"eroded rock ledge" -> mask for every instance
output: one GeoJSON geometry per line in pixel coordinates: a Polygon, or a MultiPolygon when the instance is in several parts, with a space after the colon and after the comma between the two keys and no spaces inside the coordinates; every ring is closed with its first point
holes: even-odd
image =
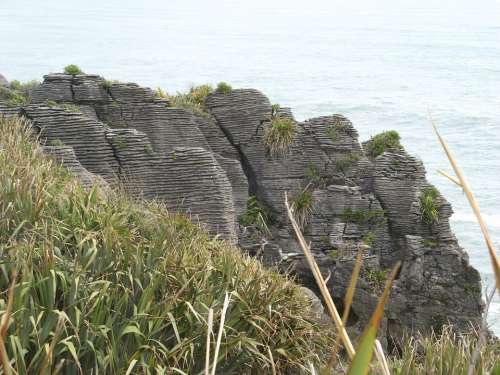
{"type": "Polygon", "coordinates": [[[350,328],[357,332],[366,324],[375,306],[385,271],[401,259],[403,266],[393,289],[382,328],[382,337],[399,336],[405,331],[427,331],[449,322],[461,330],[478,320],[482,310],[480,278],[478,272],[470,266],[467,255],[459,245],[448,223],[453,210],[443,196],[437,194],[438,219],[429,224],[422,220],[421,194],[431,186],[426,180],[422,163],[401,149],[388,151],[374,158],[369,157],[358,140],[358,134],[348,119],[338,114],[297,122],[289,109],[280,108],[278,115],[266,96],[257,90],[242,89],[210,94],[205,100],[208,116],[202,117],[184,109],[172,107],[168,100],[156,98],[152,90],[130,83],[110,83],[96,75],[49,74],[39,87],[33,90],[31,104],[13,108],[0,104],[0,114],[27,116],[40,134],[45,150],[81,178],[85,185],[96,183],[122,186],[135,196],[164,201],[171,209],[185,212],[213,233],[237,244],[245,251],[262,258],[263,262],[294,272],[303,284],[315,290],[314,280],[303,259],[284,213],[284,193],[297,196],[306,186],[312,197],[312,211],[304,230],[324,274],[329,277],[328,285],[340,309],[358,247],[365,249],[364,269],[357,289],[349,322],[350,328]],[[265,130],[276,115],[292,119],[296,130],[293,142],[284,156],[270,156],[263,140],[265,130]],[[246,213],[249,196],[255,196],[272,218],[266,229],[238,224],[238,217],[246,213]]]}

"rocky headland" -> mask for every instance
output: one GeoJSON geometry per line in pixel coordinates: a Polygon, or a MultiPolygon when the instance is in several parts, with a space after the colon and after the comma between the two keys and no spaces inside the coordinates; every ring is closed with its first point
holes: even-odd
{"type": "Polygon", "coordinates": [[[361,248],[364,254],[364,263],[348,322],[349,328],[355,332],[362,330],[375,308],[387,271],[399,260],[403,265],[394,285],[380,332],[382,338],[399,337],[405,332],[439,330],[446,322],[463,331],[480,319],[482,307],[480,278],[450,228],[451,205],[426,179],[423,163],[401,148],[397,132],[386,132],[361,144],[356,130],[348,118],[337,114],[297,122],[289,108],[274,106],[262,92],[252,89],[232,89],[226,85],[207,91],[199,101],[199,110],[191,110],[170,97],[133,83],[110,82],[97,75],[81,74],[48,74],[40,85],[29,88],[29,101],[14,101],[7,82],[0,75],[0,114],[24,116],[29,119],[38,133],[44,150],[78,176],[84,185],[120,186],[136,197],[164,201],[171,210],[184,212],[210,232],[238,245],[241,250],[261,259],[263,263],[295,274],[302,284],[314,291],[316,286],[287,219],[284,202],[287,193],[339,309],[341,309],[357,252],[361,248]]]}

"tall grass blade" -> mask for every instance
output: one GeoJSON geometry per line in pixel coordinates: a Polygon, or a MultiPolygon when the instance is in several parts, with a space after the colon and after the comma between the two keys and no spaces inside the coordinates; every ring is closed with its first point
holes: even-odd
{"type": "Polygon", "coordinates": [[[10,365],[5,345],[5,341],[7,333],[8,328],[10,324],[10,318],[12,313],[12,309],[14,300],[14,291],[16,284],[17,272],[15,269],[12,271],[11,282],[8,292],[7,302],[6,309],[4,313],[0,322],[0,362],[3,368],[6,375],[10,375],[12,373],[12,369],[10,365]]]}
{"type": "Polygon", "coordinates": [[[496,280],[497,291],[500,293],[500,263],[486,224],[482,217],[479,207],[472,192],[455,159],[450,149],[440,134],[435,123],[431,117],[431,123],[442,147],[447,157],[466,196],[472,209],[475,214],[487,246],[491,261],[496,280]]]}
{"type": "MultiPolygon", "coordinates": [[[[344,326],[346,325],[353,299],[356,286],[359,276],[362,264],[363,258],[363,251],[362,247],[359,247],[354,267],[351,276],[349,286],[344,299],[344,309],[342,318],[342,322],[344,326]]],[[[328,369],[332,369],[335,363],[337,356],[338,349],[340,342],[340,335],[338,335],[334,347],[332,351],[331,357],[327,366],[328,369]]]]}
{"type": "Polygon", "coordinates": [[[215,375],[216,371],[216,368],[218,360],[218,356],[221,342],[224,329],[224,326],[226,314],[230,301],[230,294],[226,293],[224,302],[221,314],[221,319],[218,334],[215,351],[214,354],[213,365],[211,375],[215,375]]]}
{"type": "Polygon", "coordinates": [[[207,333],[206,346],[205,367],[205,375],[209,375],[210,374],[209,370],[210,366],[210,345],[213,325],[213,309],[211,308],[210,307],[208,316],[207,333]]]}
{"type": "Polygon", "coordinates": [[[343,323],[338,312],[321,273],[312,253],[304,238],[299,226],[295,219],[287,198],[287,194],[285,192],[285,204],[288,216],[297,237],[302,248],[309,266],[311,269],[316,282],[321,292],[322,296],[325,301],[329,313],[336,326],[342,341],[350,358],[353,358],[355,354],[354,348],[343,323]]]}
{"type": "Polygon", "coordinates": [[[400,267],[400,262],[398,262],[393,269],[389,278],[386,283],[384,291],[378,302],[377,306],[360,340],[355,356],[352,361],[347,375],[364,375],[368,374],[373,353],[375,346],[375,341],[377,336],[377,332],[383,315],[384,308],[389,296],[393,282],[400,267]]]}

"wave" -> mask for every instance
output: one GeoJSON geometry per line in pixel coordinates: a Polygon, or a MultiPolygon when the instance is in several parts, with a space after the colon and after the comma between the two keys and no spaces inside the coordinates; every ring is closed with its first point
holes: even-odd
{"type": "MultiPolygon", "coordinates": [[[[475,215],[473,213],[461,212],[455,212],[451,218],[452,221],[463,222],[477,222],[475,215]]],[[[490,228],[500,228],[500,214],[482,214],[483,218],[486,222],[487,226],[490,228]]]]}

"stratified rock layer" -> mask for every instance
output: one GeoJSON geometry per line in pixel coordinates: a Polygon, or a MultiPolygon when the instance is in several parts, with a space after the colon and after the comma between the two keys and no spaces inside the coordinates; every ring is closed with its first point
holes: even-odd
{"type": "Polygon", "coordinates": [[[381,330],[383,340],[409,332],[438,329],[448,321],[460,330],[478,320],[482,310],[479,274],[469,264],[466,253],[461,249],[449,226],[451,207],[441,195],[436,198],[440,219],[429,225],[422,220],[420,196],[429,186],[422,163],[402,150],[386,152],[374,159],[367,157],[351,122],[342,115],[323,116],[302,122],[295,120],[290,109],[273,107],[267,97],[257,90],[243,89],[210,94],[205,101],[208,116],[202,117],[184,109],[171,107],[168,100],[155,98],[152,90],[130,83],[111,83],[96,75],[49,74],[38,88],[33,90],[31,104],[22,108],[9,108],[0,104],[0,114],[28,116],[39,134],[45,150],[82,180],[85,187],[94,184],[121,186],[134,196],[164,201],[171,209],[185,212],[212,232],[239,244],[243,250],[261,257],[265,263],[292,270],[308,289],[317,290],[313,279],[287,221],[284,203],[285,192],[292,200],[304,191],[312,195],[311,213],[304,219],[304,232],[311,245],[322,272],[329,277],[328,285],[339,308],[348,285],[356,254],[361,249],[364,256],[364,263],[348,323],[350,330],[358,332],[365,326],[374,309],[387,272],[398,260],[403,266],[394,285],[381,330]],[[283,155],[272,157],[264,141],[264,134],[276,116],[292,119],[294,130],[293,142],[283,155]],[[246,212],[248,197],[254,195],[273,217],[266,228],[255,226],[241,227],[237,219],[246,212]]]}

